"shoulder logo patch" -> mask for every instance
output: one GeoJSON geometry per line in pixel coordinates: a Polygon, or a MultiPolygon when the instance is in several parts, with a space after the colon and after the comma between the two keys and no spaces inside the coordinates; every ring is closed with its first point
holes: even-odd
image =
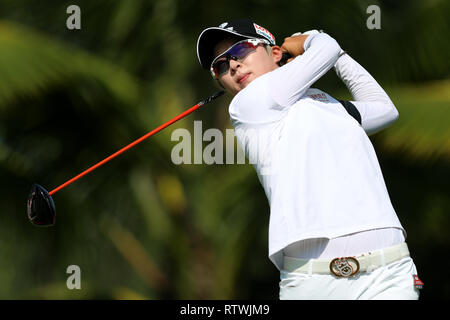
{"type": "Polygon", "coordinates": [[[324,93],[319,93],[315,94],[311,94],[307,96],[314,100],[325,102],[329,102],[330,101],[326,94],[324,93]]]}

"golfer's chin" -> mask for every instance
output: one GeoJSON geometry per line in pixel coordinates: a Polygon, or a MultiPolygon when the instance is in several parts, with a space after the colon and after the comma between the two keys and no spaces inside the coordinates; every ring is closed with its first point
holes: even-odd
{"type": "Polygon", "coordinates": [[[232,94],[232,95],[236,95],[238,93],[252,82],[254,79],[253,75],[250,75],[248,78],[241,82],[223,83],[222,84],[226,90],[228,92],[232,94]]]}
{"type": "Polygon", "coordinates": [[[233,96],[240,92],[241,90],[245,88],[246,85],[240,85],[236,84],[232,86],[225,87],[226,91],[233,95],[233,96]]]}
{"type": "Polygon", "coordinates": [[[236,93],[242,90],[243,89],[254,80],[252,75],[249,75],[248,77],[241,82],[237,83],[236,82],[235,89],[236,93]]]}

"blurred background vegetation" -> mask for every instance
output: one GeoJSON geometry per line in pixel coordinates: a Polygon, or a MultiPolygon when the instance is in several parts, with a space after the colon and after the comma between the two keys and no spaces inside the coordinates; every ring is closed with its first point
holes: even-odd
{"type": "MultiPolygon", "coordinates": [[[[198,66],[195,41],[203,29],[231,19],[249,17],[272,32],[280,43],[293,32],[322,28],[336,39],[344,49],[372,73],[389,94],[400,112],[400,118],[392,127],[371,137],[376,149],[393,204],[407,232],[410,249],[424,284],[422,299],[450,299],[450,280],[444,270],[450,263],[450,198],[450,79],[449,0],[382,1],[240,0],[218,1],[204,0],[64,1],[0,0],[0,251],[0,299],[278,299],[279,273],[267,257],[268,204],[263,190],[251,165],[173,165],[170,151],[178,143],[170,140],[175,128],[186,128],[193,134],[194,120],[202,120],[203,131],[209,128],[231,129],[227,108],[231,98],[226,96],[189,116],[54,196],[57,210],[57,225],[50,228],[35,228],[26,218],[26,200],[32,184],[36,181],[51,190],[88,167],[218,90],[207,73],[198,66]],[[66,268],[73,264],[81,267],[82,290],[68,290],[66,268]],[[366,7],[375,3],[381,7],[381,30],[368,30],[366,7]],[[81,9],[81,30],[66,29],[67,7],[76,3],[81,9]]],[[[332,70],[314,86],[340,98],[350,98],[332,70]]]]}

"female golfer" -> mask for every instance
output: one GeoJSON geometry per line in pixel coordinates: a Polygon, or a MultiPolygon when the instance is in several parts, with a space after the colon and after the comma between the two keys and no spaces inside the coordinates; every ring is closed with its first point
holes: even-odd
{"type": "Polygon", "coordinates": [[[270,206],[269,241],[269,257],[280,271],[280,299],[419,299],[417,287],[421,283],[405,242],[406,233],[398,219],[390,200],[375,152],[368,135],[385,128],[398,118],[398,112],[385,92],[368,72],[339,47],[337,42],[328,35],[314,30],[286,38],[281,47],[276,45],[274,36],[266,29],[249,20],[238,20],[205,29],[198,38],[197,52],[200,63],[226,91],[234,96],[229,107],[230,116],[238,140],[256,171],[267,196],[270,206]],[[338,101],[323,91],[309,88],[333,67],[351,93],[355,101],[338,101]],[[292,57],[281,67],[285,51],[292,57]]]}

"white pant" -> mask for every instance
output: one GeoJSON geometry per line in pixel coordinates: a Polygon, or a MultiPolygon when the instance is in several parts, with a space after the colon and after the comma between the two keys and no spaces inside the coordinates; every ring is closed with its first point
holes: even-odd
{"type": "Polygon", "coordinates": [[[330,274],[306,274],[290,272],[281,269],[280,278],[280,300],[354,300],[358,299],[365,300],[375,299],[388,300],[417,300],[419,297],[419,291],[414,285],[414,280],[413,275],[418,274],[413,261],[410,257],[407,257],[376,269],[371,272],[360,273],[351,278],[338,278],[330,274]]]}

